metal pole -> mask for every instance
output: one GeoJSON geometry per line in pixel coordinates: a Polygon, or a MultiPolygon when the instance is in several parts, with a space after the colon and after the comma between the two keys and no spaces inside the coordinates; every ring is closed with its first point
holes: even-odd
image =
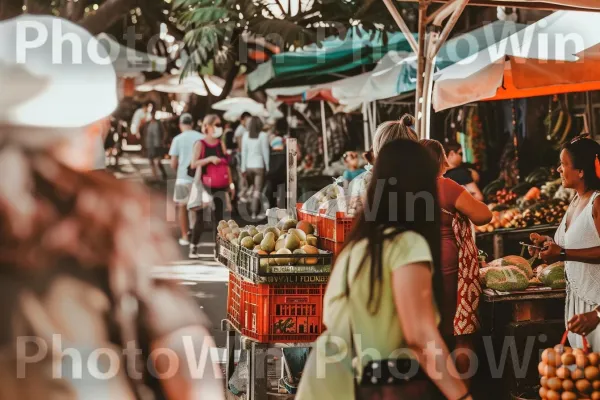
{"type": "Polygon", "coordinates": [[[297,190],[297,139],[291,138],[286,139],[286,148],[287,184],[286,199],[288,215],[296,216],[297,190]]]}
{"type": "Polygon", "coordinates": [[[370,128],[368,118],[367,110],[368,106],[366,102],[363,102],[362,112],[363,118],[364,141],[365,147],[365,151],[368,151],[370,147],[369,143],[369,134],[370,128]]]}
{"type": "Polygon", "coordinates": [[[414,53],[418,53],[418,46],[416,41],[414,38],[413,34],[408,27],[403,18],[395,6],[392,0],[383,0],[391,15],[398,26],[406,38],[414,53]]]}
{"type": "MultiPolygon", "coordinates": [[[[436,56],[439,52],[443,44],[444,44],[458,21],[469,1],[470,0],[455,0],[455,3],[453,3],[453,10],[449,20],[443,29],[441,33],[434,43],[432,42],[434,46],[433,50],[430,54],[430,57],[436,56]]],[[[442,22],[447,18],[446,13],[442,13],[436,17],[433,24],[441,27],[442,22]]]]}
{"type": "Polygon", "coordinates": [[[327,128],[326,124],[325,107],[325,102],[323,99],[321,102],[321,112],[323,143],[323,149],[324,155],[325,167],[326,169],[329,165],[328,145],[327,140],[327,128]]]}
{"type": "Polygon", "coordinates": [[[290,104],[288,104],[287,111],[287,136],[289,137],[291,133],[291,128],[292,110],[292,105],[290,104]]]}
{"type": "Polygon", "coordinates": [[[424,77],[425,65],[427,57],[426,50],[426,16],[429,2],[421,0],[419,3],[418,37],[419,43],[417,54],[418,61],[415,103],[415,113],[417,133],[421,139],[425,137],[422,131],[421,125],[422,113],[422,98],[424,86],[424,77]]]}

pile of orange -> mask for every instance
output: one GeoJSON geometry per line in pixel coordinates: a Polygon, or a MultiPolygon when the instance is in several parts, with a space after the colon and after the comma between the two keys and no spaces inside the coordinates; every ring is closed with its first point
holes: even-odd
{"type": "Polygon", "coordinates": [[[562,345],[558,345],[553,348],[545,349],[542,354],[542,359],[538,367],[541,377],[539,394],[542,400],[570,400],[585,399],[600,400],[600,355],[596,353],[586,354],[582,349],[574,349],[562,345]]]}

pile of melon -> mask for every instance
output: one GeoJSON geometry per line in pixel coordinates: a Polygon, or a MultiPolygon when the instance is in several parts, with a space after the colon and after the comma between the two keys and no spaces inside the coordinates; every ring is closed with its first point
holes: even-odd
{"type": "Polygon", "coordinates": [[[289,218],[285,218],[276,225],[261,225],[257,226],[249,225],[240,229],[235,222],[220,221],[218,228],[219,235],[233,244],[254,252],[261,258],[260,266],[275,265],[314,265],[318,263],[318,257],[299,257],[303,255],[316,255],[321,254],[317,247],[317,239],[314,226],[306,221],[299,221],[289,218]],[[282,256],[287,255],[297,255],[294,257],[266,257],[272,255],[282,256]]]}
{"type": "Polygon", "coordinates": [[[482,286],[495,290],[507,292],[524,290],[531,286],[543,286],[554,289],[566,288],[566,282],[564,274],[564,263],[556,263],[539,270],[534,272],[528,260],[518,256],[507,256],[488,263],[486,268],[480,268],[480,282],[482,286]]]}
{"type": "Polygon", "coordinates": [[[553,348],[546,349],[542,354],[542,360],[537,368],[541,377],[539,394],[542,400],[568,400],[585,399],[600,400],[600,355],[596,353],[585,354],[581,349],[573,349],[562,345],[558,345],[553,348]]]}

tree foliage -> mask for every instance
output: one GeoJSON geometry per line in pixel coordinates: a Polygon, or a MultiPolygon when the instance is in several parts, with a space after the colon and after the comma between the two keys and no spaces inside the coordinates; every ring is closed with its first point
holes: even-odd
{"type": "MultiPolygon", "coordinates": [[[[397,27],[383,3],[378,0],[290,0],[297,2],[297,7],[288,9],[289,1],[275,0],[175,0],[174,11],[180,25],[186,32],[184,39],[190,55],[184,68],[184,74],[197,71],[213,59],[219,64],[247,62],[247,43],[257,38],[283,51],[314,43],[319,43],[327,37],[334,35],[345,36],[351,27],[359,25],[366,29],[375,33],[381,31],[385,32],[396,31],[397,27]]],[[[414,6],[406,5],[402,11],[410,17],[414,6]]]]}

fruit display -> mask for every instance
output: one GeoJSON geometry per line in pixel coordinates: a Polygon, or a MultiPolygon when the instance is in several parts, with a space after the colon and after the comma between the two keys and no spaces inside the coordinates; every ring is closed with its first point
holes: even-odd
{"type": "Polygon", "coordinates": [[[507,256],[487,263],[486,267],[480,269],[480,283],[484,287],[504,292],[519,291],[524,290],[532,286],[538,286],[547,287],[553,289],[564,289],[566,286],[566,280],[564,272],[564,263],[560,262],[550,265],[541,265],[533,270],[529,261],[519,256],[507,256]]]}
{"type": "Polygon", "coordinates": [[[565,267],[563,262],[557,262],[546,267],[541,271],[539,275],[539,279],[544,285],[552,288],[553,289],[562,289],[566,287],[565,267]]]}
{"type": "Polygon", "coordinates": [[[318,263],[318,259],[309,255],[317,255],[321,253],[317,247],[317,238],[314,233],[316,229],[313,225],[305,221],[297,221],[291,218],[283,218],[276,226],[268,225],[261,225],[257,226],[249,225],[240,229],[235,221],[220,221],[217,228],[219,236],[233,244],[238,245],[260,256],[260,266],[277,265],[281,266],[304,265],[314,265],[318,263]],[[291,257],[280,257],[286,255],[296,255],[291,257]],[[299,257],[298,255],[307,255],[307,257],[299,257]]]}
{"type": "Polygon", "coordinates": [[[489,224],[475,228],[477,233],[490,233],[500,229],[517,229],[543,225],[556,225],[560,223],[574,195],[573,190],[562,188],[560,179],[548,181],[542,184],[540,180],[551,179],[550,173],[542,168],[531,173],[524,182],[511,189],[503,188],[492,192],[504,184],[502,180],[494,181],[484,189],[483,193],[492,202],[488,206],[493,213],[493,219],[489,224]]]}
{"type": "Polygon", "coordinates": [[[530,264],[527,260],[519,256],[507,256],[500,259],[495,260],[488,263],[488,267],[503,267],[514,266],[520,269],[526,276],[529,279],[533,278],[534,274],[530,264]]]}
{"type": "Polygon", "coordinates": [[[488,288],[504,292],[517,291],[525,290],[529,285],[529,279],[522,270],[515,266],[505,266],[503,267],[489,267],[485,268],[480,271],[480,280],[483,275],[483,285],[488,288]]]}
{"type": "Polygon", "coordinates": [[[539,395],[541,399],[554,400],[600,399],[600,371],[599,367],[600,355],[596,353],[586,354],[582,349],[574,349],[560,344],[552,348],[545,349],[542,354],[538,369],[540,376],[540,384],[539,395]]]}

